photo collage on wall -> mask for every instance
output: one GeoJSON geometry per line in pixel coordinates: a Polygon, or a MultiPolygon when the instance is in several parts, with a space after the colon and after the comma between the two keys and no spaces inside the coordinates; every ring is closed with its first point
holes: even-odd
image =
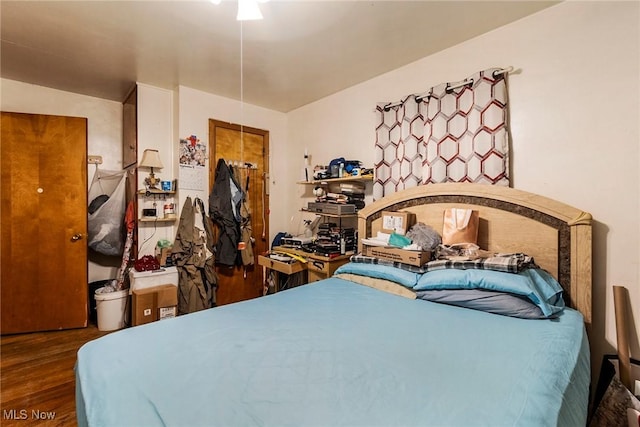
{"type": "Polygon", "coordinates": [[[194,134],[186,138],[180,139],[179,150],[179,182],[180,188],[195,190],[206,191],[207,187],[207,172],[206,168],[207,148],[194,134]]]}

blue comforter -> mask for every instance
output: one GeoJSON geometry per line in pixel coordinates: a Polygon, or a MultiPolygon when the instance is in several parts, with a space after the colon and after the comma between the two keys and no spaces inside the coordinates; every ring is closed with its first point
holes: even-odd
{"type": "Polygon", "coordinates": [[[102,426],[530,426],[585,426],[590,370],[588,346],[581,314],[568,308],[554,320],[524,320],[418,300],[410,300],[336,278],[332,278],[261,298],[115,332],[85,345],[79,350],[76,371],[77,414],[79,425],[102,426]]]}

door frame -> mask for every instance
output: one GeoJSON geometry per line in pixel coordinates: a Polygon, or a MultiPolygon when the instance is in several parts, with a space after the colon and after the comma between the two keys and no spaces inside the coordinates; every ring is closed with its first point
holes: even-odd
{"type": "MultiPolygon", "coordinates": [[[[219,157],[217,150],[216,137],[218,128],[234,132],[256,135],[262,138],[262,170],[257,171],[262,174],[255,177],[262,182],[262,211],[258,211],[255,205],[251,204],[253,229],[255,240],[265,242],[254,247],[254,265],[247,268],[245,275],[249,271],[254,279],[260,278],[260,290],[264,279],[258,264],[258,258],[259,252],[269,249],[269,221],[270,203],[268,187],[269,166],[269,131],[214,119],[209,119],[209,143],[210,147],[209,168],[209,190],[213,189],[215,181],[215,172],[219,157]],[[262,236],[256,233],[255,223],[262,222],[262,236]]],[[[234,292],[234,296],[230,298],[230,294],[224,293],[217,300],[217,304],[225,304],[236,301],[242,292],[234,292]]],[[[224,276],[238,274],[242,269],[235,268],[231,269],[217,269],[219,278],[222,282],[224,276]]],[[[254,150],[252,158],[256,158],[254,150]]],[[[228,160],[238,160],[236,159],[224,159],[228,160]]]]}
{"type": "Polygon", "coordinates": [[[3,144],[1,149],[3,182],[2,187],[3,222],[2,279],[2,334],[9,334],[86,327],[88,323],[88,314],[87,193],[87,146],[88,118],[80,117],[2,111],[3,120],[25,120],[30,131],[29,137],[35,139],[36,150],[48,145],[48,155],[32,154],[35,163],[16,159],[14,154],[15,144],[3,144]],[[16,194],[21,201],[33,202],[33,209],[26,211],[15,207],[12,201],[16,194]],[[17,162],[34,169],[27,170],[28,180],[23,178],[24,168],[13,168],[17,162]],[[69,141],[74,141],[73,147],[64,152],[57,147],[68,146],[69,141]],[[69,165],[73,175],[60,165],[61,159],[69,165]],[[12,286],[23,287],[23,293],[13,292],[12,286]],[[65,215],[63,210],[74,206],[73,212],[65,215]],[[14,239],[11,235],[18,229],[20,236],[14,239]],[[52,218],[62,221],[62,225],[51,222],[52,218]],[[63,191],[63,197],[59,196],[53,189],[63,191]],[[60,123],[64,123],[64,132],[59,132],[60,123]],[[55,260],[56,268],[46,268],[55,260]],[[22,243],[26,239],[31,239],[27,244],[22,243]],[[30,250],[31,245],[36,245],[35,249],[30,250]],[[25,250],[30,251],[28,255],[23,254],[25,250]],[[24,198],[18,195],[24,191],[24,198]],[[17,307],[22,307],[22,312],[18,311],[17,307]],[[39,194],[33,199],[34,192],[39,194]],[[29,303],[20,303],[26,299],[29,303]]]}

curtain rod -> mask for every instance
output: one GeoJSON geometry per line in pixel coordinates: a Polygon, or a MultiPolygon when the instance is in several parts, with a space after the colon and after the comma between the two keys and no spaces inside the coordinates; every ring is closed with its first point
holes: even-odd
{"type": "MultiPolygon", "coordinates": [[[[454,84],[447,83],[446,91],[450,91],[467,85],[471,85],[474,83],[474,79],[472,78],[470,79],[465,79],[461,81],[454,84]]],[[[414,96],[415,101],[418,103],[422,102],[422,100],[431,96],[433,88],[429,89],[431,90],[421,93],[408,95],[410,96],[414,96]]],[[[505,68],[497,69],[491,74],[494,78],[504,74],[508,74],[514,70],[514,66],[510,66],[505,68]]],[[[403,100],[392,103],[386,104],[383,108],[385,112],[394,107],[402,105],[405,101],[403,100]]]]}

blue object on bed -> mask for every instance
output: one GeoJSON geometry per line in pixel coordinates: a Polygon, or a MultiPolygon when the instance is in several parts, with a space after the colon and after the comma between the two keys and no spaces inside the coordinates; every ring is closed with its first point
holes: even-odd
{"type": "Polygon", "coordinates": [[[543,319],[557,316],[557,312],[550,316],[545,316],[540,308],[529,300],[527,297],[503,292],[490,291],[483,289],[439,289],[437,290],[423,290],[415,292],[417,298],[435,302],[459,306],[471,309],[480,310],[496,314],[529,319],[543,319]]]}
{"type": "Polygon", "coordinates": [[[453,269],[437,270],[423,274],[419,279],[417,285],[413,288],[415,291],[445,289],[483,289],[508,293],[525,296],[541,309],[542,313],[546,316],[552,316],[563,310],[565,306],[562,296],[563,291],[561,286],[547,271],[532,268],[516,274],[487,270],[463,270],[453,269]]]}
{"type": "Polygon", "coordinates": [[[335,277],[268,296],[115,332],[85,345],[79,350],[76,369],[77,415],[80,426],[472,426],[526,426],[585,425],[590,374],[588,344],[581,314],[567,308],[554,320],[524,320],[419,300],[409,300],[335,277]]]}
{"type": "Polygon", "coordinates": [[[422,274],[416,273],[392,266],[380,264],[370,264],[350,262],[339,267],[334,274],[348,273],[382,279],[397,283],[409,288],[415,287],[422,274]]]}

